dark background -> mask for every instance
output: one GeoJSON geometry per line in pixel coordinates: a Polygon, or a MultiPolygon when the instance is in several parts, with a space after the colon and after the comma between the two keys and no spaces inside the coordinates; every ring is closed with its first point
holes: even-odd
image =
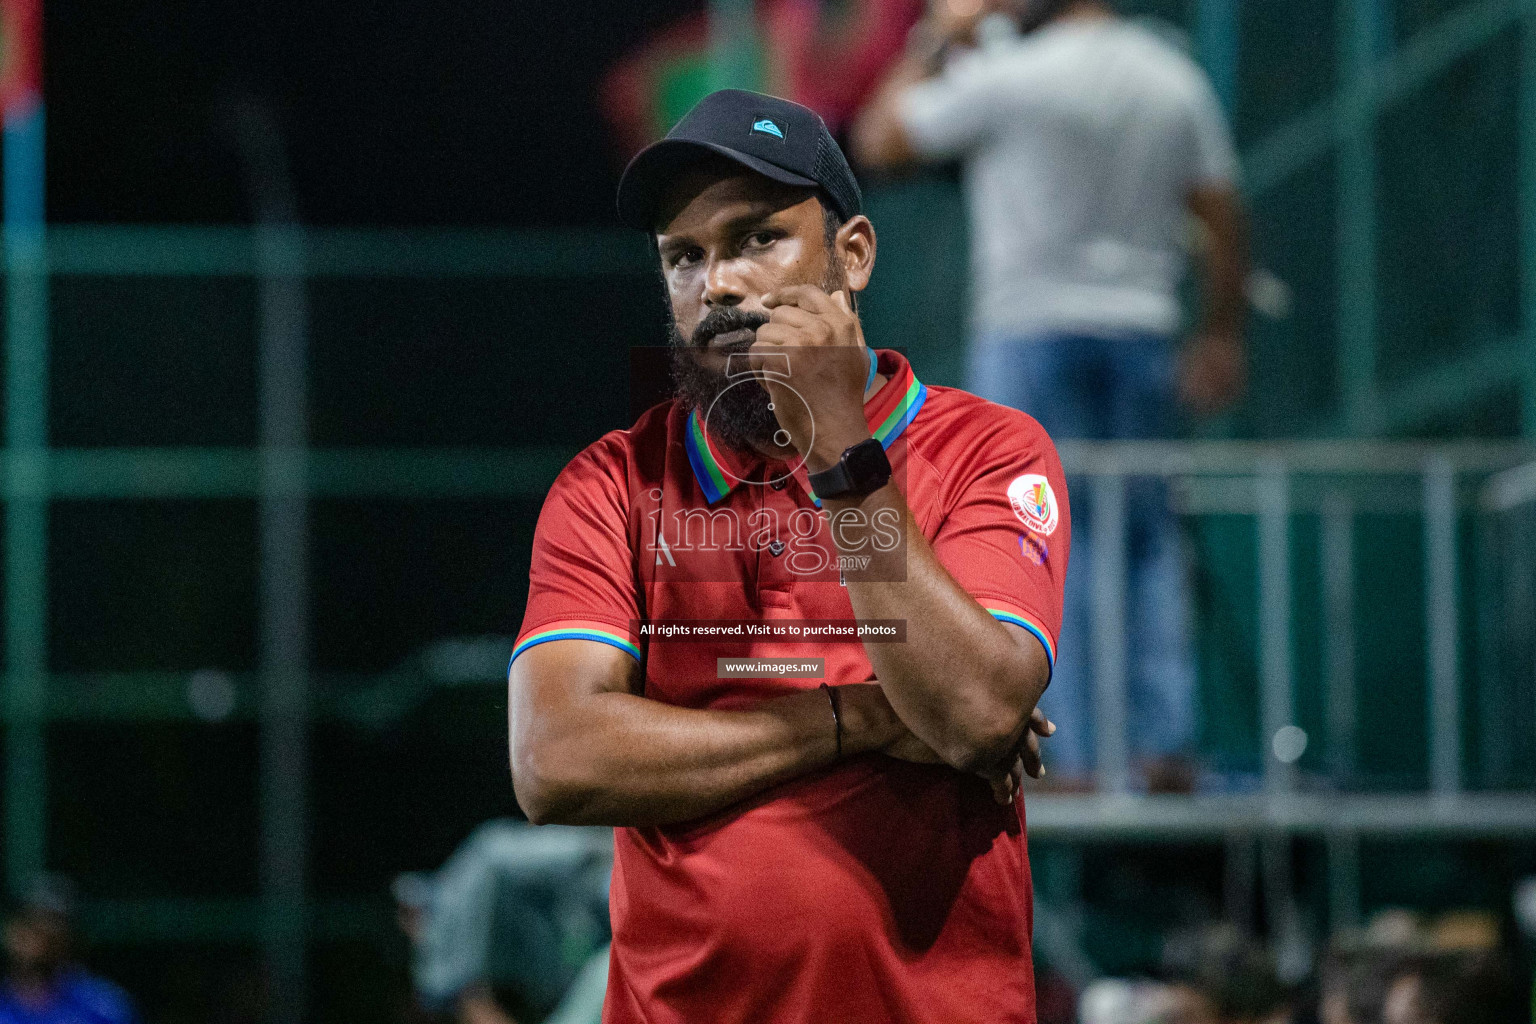
{"type": "Polygon", "coordinates": [[[560,4],[517,2],[448,3],[238,2],[231,0],[143,0],[123,3],[51,3],[45,11],[45,87],[48,105],[49,217],[56,221],[200,222],[237,223],[250,219],[234,152],[218,132],[218,105],[232,95],[251,94],[273,101],[287,135],[301,218],[314,224],[507,225],[612,223],[612,191],[620,164],[594,102],[598,77],[614,58],[659,26],[704,8],[701,0],[597,0],[560,4]]]}
{"type": "MultiPolygon", "coordinates": [[[[253,97],[274,113],[283,137],[301,222],[310,226],[473,228],[614,226],[612,195],[622,165],[595,101],[600,73],[647,32],[703,4],[625,0],[570,4],[165,2],[46,5],[47,216],[55,224],[250,224],[251,204],[225,107],[253,97]]],[[[154,1022],[251,1020],[263,987],[257,897],[256,502],[233,499],[56,502],[50,511],[50,663],[62,691],[149,695],[149,675],[114,680],[113,673],[165,673],[174,699],[185,677],[203,669],[230,674],[240,687],[240,707],[228,721],[68,721],[49,726],[49,865],[80,883],[87,961],[129,988],[154,1022]]],[[[315,501],[310,514],[311,660],[315,676],[309,881],[314,903],[309,1004],[315,1021],[402,1021],[409,1005],[406,947],[394,926],[388,885],[397,871],[437,867],[480,820],[517,813],[506,769],[505,694],[493,671],[478,686],[418,686],[420,654],[444,637],[511,637],[520,623],[537,497],[529,499],[315,501]]],[[[514,277],[317,278],[308,282],[310,443],[319,446],[579,447],[629,420],[629,350],[665,342],[655,276],[638,273],[568,281],[514,277]]],[[[257,285],[251,279],[75,276],[52,281],[50,442],[58,447],[249,446],[257,443],[257,285]]]]}

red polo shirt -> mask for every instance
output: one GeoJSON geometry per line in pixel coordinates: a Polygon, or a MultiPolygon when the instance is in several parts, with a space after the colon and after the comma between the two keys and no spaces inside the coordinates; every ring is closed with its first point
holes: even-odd
{"type": "MultiPolygon", "coordinates": [[[[614,936],[605,1024],[724,1024],[728,1022],[805,1022],[809,1024],[992,1024],[1035,1021],[1030,945],[1032,909],[1022,801],[999,807],[984,782],[946,767],[915,765],[872,753],[785,784],[703,820],[671,828],[617,828],[611,907],[614,936]]],[[[829,533],[804,473],[737,454],[712,441],[696,415],[670,402],[649,410],[630,430],[609,433],[573,460],[550,490],[537,525],[525,619],[513,657],[537,643],[573,638],[609,644],[641,659],[646,697],[689,708],[738,708],[824,680],[718,678],[717,657],[824,657],[826,683],[872,681],[872,665],[859,642],[740,639],[663,641],[640,626],[663,620],[852,620],[829,533]]],[[[880,351],[878,368],[890,379],[865,406],[871,431],[887,448],[897,483],[941,563],[985,609],[1037,636],[1053,663],[1070,535],[1065,479],[1048,435],[1030,417],[957,390],[922,385],[899,353],[880,351]]]]}

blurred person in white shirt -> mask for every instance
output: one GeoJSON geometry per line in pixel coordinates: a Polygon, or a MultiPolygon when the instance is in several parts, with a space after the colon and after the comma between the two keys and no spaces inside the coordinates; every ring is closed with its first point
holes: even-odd
{"type": "MultiPolygon", "coordinates": [[[[1217,413],[1239,398],[1245,385],[1244,319],[1248,245],[1235,150],[1217,95],[1199,66],[1163,35],[1119,16],[1104,0],[939,0],[852,129],[852,153],[864,168],[893,168],[925,161],[961,161],[970,223],[972,275],[968,390],[1034,415],[1055,439],[1150,439],[1170,436],[1180,401],[1195,414],[1217,413]],[[1192,221],[1200,227],[1202,314],[1182,346],[1180,289],[1188,267],[1192,221]]],[[[1195,685],[1187,574],[1180,536],[1161,481],[1139,479],[1127,491],[1130,743],[1152,789],[1184,789],[1191,783],[1196,726],[1195,685]]],[[[1043,705],[1059,725],[1052,774],[1086,783],[1093,766],[1090,584],[1095,546],[1085,488],[1067,584],[1062,653],[1043,705]]]]}

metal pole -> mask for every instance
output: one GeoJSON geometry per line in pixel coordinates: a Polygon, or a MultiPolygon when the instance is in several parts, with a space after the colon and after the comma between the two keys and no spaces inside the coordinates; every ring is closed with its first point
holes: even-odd
{"type": "Polygon", "coordinates": [[[1519,176],[1518,174],[1520,229],[1521,332],[1523,356],[1521,370],[1521,417],[1523,434],[1529,438],[1536,438],[1536,4],[1527,0],[1522,24],[1518,132],[1519,176]]]}
{"type": "Polygon", "coordinates": [[[1244,936],[1251,937],[1255,934],[1254,900],[1257,889],[1258,864],[1257,843],[1255,837],[1246,833],[1230,833],[1226,839],[1223,879],[1223,901],[1225,919],[1244,936]]]}
{"type": "Polygon", "coordinates": [[[756,50],[753,0],[709,0],[710,32],[709,76],[711,90],[726,88],[755,89],[760,86],[760,72],[756,50]]]}
{"type": "Polygon", "coordinates": [[[1338,40],[1338,60],[1343,87],[1340,93],[1340,116],[1348,129],[1339,150],[1336,195],[1339,374],[1346,422],[1353,433],[1366,434],[1379,430],[1380,416],[1376,361],[1377,305],[1377,282],[1375,105],[1373,93],[1376,61],[1382,45],[1383,0],[1345,0],[1343,24],[1338,40]]]}
{"type": "Polygon", "coordinates": [[[1354,600],[1353,503],[1347,494],[1336,492],[1325,497],[1321,518],[1321,576],[1324,608],[1325,678],[1327,701],[1327,737],[1329,758],[1335,784],[1346,786],[1354,774],[1356,714],[1354,621],[1354,600]]]}
{"type": "Polygon", "coordinates": [[[263,935],[271,988],[267,1019],[272,1024],[297,1024],[303,1019],[306,1001],[308,813],[308,640],[306,451],[307,437],[306,363],[307,311],[303,277],[303,245],[276,117],[263,105],[246,101],[231,106],[232,121],[246,166],[256,217],[257,262],[260,269],[260,335],[259,354],[261,455],[259,653],[262,681],[260,763],[260,888],[263,905],[263,935]]]}
{"type": "Polygon", "coordinates": [[[1292,838],[1284,833],[1273,833],[1263,837],[1260,846],[1260,854],[1265,896],[1266,913],[1270,932],[1270,947],[1274,952],[1277,972],[1281,980],[1289,984],[1296,984],[1307,974],[1312,962],[1311,948],[1303,929],[1295,897],[1292,858],[1292,838]]]}
{"type": "Polygon", "coordinates": [[[1479,787],[1500,788],[1511,781],[1513,723],[1519,723],[1520,716],[1508,713],[1519,692],[1510,687],[1500,670],[1502,637],[1500,628],[1499,607],[1501,565],[1500,554],[1501,515],[1485,510],[1475,518],[1476,532],[1475,563],[1473,574],[1475,589],[1475,621],[1477,660],[1477,684],[1479,752],[1479,787]]]}
{"type": "Polygon", "coordinates": [[[1092,486],[1091,534],[1093,538],[1092,579],[1094,695],[1096,763],[1100,790],[1113,794],[1123,794],[1129,791],[1127,656],[1126,620],[1127,564],[1126,480],[1122,475],[1095,476],[1092,486]]]}
{"type": "MultiPolygon", "coordinates": [[[[1519,686],[1529,687],[1525,691],[1530,701],[1525,705],[1524,714],[1536,717],[1536,641],[1528,627],[1529,622],[1536,621],[1536,574],[1523,573],[1522,599],[1528,612],[1523,618],[1510,619],[1506,611],[1506,621],[1513,630],[1523,649],[1525,661],[1512,666],[1512,671],[1522,674],[1513,677],[1519,686]]],[[[1521,519],[1522,526],[1520,535],[1522,564],[1528,566],[1536,563],[1536,517],[1526,516],[1521,519]]],[[[1536,753],[1531,744],[1536,734],[1536,727],[1524,732],[1526,752],[1536,753]]]]}
{"type": "Polygon", "coordinates": [[[1283,460],[1265,459],[1257,481],[1259,512],[1258,525],[1260,685],[1261,689],[1261,738],[1266,790],[1272,795],[1288,792],[1294,787],[1294,765],[1280,761],[1273,750],[1274,740],[1283,728],[1293,725],[1295,718],[1292,679],[1290,549],[1289,540],[1290,512],[1289,480],[1283,460]]]}
{"type": "MultiPolygon", "coordinates": [[[[1518,510],[1505,519],[1499,562],[1503,568],[1499,636],[1501,676],[1509,693],[1536,695],[1536,638],[1529,627],[1536,619],[1536,580],[1531,572],[1521,570],[1536,562],[1536,545],[1532,544],[1533,518],[1527,510],[1518,510]]],[[[1517,727],[1536,713],[1536,708],[1529,705],[1523,708],[1503,708],[1506,718],[1517,727]]],[[[1530,750],[1530,737],[1536,730],[1511,732],[1511,739],[1522,739],[1521,749],[1512,751],[1512,760],[1528,757],[1530,750]]]]}
{"type": "Polygon", "coordinates": [[[1230,116],[1236,106],[1241,38],[1237,0],[1199,0],[1196,13],[1198,46],[1201,61],[1223,106],[1230,116]]]}
{"type": "Polygon", "coordinates": [[[1429,461],[1424,471],[1424,577],[1427,644],[1428,704],[1432,786],[1437,795],[1452,795],[1461,790],[1461,703],[1460,698],[1457,521],[1454,468],[1446,457],[1438,456],[1429,461]]]}
{"type": "Polygon", "coordinates": [[[46,865],[47,779],[45,732],[47,665],[47,515],[49,291],[45,205],[45,121],[41,79],[41,0],[6,0],[0,8],[7,52],[4,104],[4,234],[6,249],[6,441],[14,491],[5,520],[5,598],[6,698],[12,718],[5,745],[5,829],[6,883],[14,895],[27,886],[46,865]]]}
{"type": "Polygon", "coordinates": [[[1329,899],[1329,929],[1335,931],[1358,928],[1361,921],[1360,864],[1360,844],[1358,835],[1348,832],[1329,833],[1326,841],[1329,899]]]}

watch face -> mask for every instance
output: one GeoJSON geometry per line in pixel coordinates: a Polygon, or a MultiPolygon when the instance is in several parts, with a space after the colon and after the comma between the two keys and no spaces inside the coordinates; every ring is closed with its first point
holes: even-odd
{"type": "Polygon", "coordinates": [[[844,454],[844,461],[855,488],[866,493],[884,485],[890,477],[890,465],[885,451],[878,440],[870,439],[851,448],[844,454]]]}

